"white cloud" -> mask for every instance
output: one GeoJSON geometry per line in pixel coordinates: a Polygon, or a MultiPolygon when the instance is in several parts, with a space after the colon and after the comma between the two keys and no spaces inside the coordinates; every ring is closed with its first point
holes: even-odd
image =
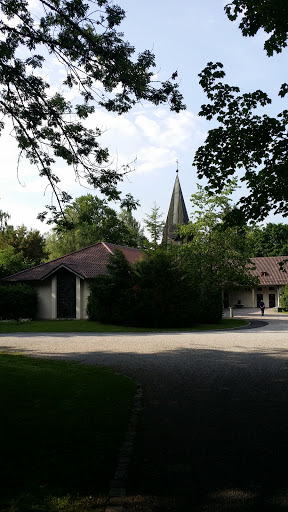
{"type": "MultiPolygon", "coordinates": [[[[119,169],[123,165],[131,163],[135,171],[129,175],[123,184],[124,190],[128,188],[142,202],[145,195],[151,195],[151,191],[146,193],[144,188],[148,186],[152,175],[156,187],[157,180],[172,171],[172,181],[175,177],[173,172],[176,168],[176,158],[180,163],[180,169],[190,168],[194,151],[203,139],[205,134],[202,128],[202,120],[190,112],[186,111],[178,115],[171,112],[164,108],[140,106],[137,110],[125,115],[120,116],[98,109],[86,122],[87,127],[92,128],[100,127],[104,131],[98,142],[104,147],[108,146],[113,166],[119,169]]],[[[23,223],[29,227],[34,226],[43,232],[47,231],[47,226],[36,220],[37,214],[45,209],[45,205],[55,201],[45,178],[40,178],[36,167],[31,165],[26,159],[22,159],[19,170],[19,182],[17,176],[17,164],[18,152],[16,140],[10,134],[8,126],[1,138],[2,147],[1,158],[0,185],[0,209],[7,211],[11,214],[11,222],[16,225],[23,223]]],[[[83,188],[75,178],[73,169],[58,159],[53,170],[61,178],[61,187],[74,197],[94,191],[91,187],[83,188]]]]}
{"type": "Polygon", "coordinates": [[[164,148],[153,146],[146,146],[145,148],[141,149],[137,157],[137,161],[135,165],[136,172],[144,173],[151,172],[168,167],[175,163],[177,155],[174,151],[164,147],[164,148]]]}
{"type": "Polygon", "coordinates": [[[161,134],[160,129],[160,123],[158,123],[154,120],[150,118],[146,115],[141,114],[135,118],[135,123],[139,128],[144,136],[148,138],[149,140],[154,139],[154,140],[158,138],[161,134]]]}
{"type": "Polygon", "coordinates": [[[141,107],[141,109],[130,114],[121,116],[111,115],[105,112],[98,112],[89,119],[89,127],[93,127],[94,123],[105,131],[101,139],[109,148],[111,156],[115,155],[119,165],[130,162],[137,156],[136,170],[140,172],[151,172],[151,154],[154,159],[154,169],[163,167],[175,160],[179,153],[191,150],[191,154],[205,138],[205,133],[202,127],[202,120],[189,111],[178,114],[172,113],[164,108],[150,108],[141,107]]]}

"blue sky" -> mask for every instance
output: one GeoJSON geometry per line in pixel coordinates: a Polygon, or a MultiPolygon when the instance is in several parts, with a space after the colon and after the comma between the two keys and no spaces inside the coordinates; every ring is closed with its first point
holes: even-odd
{"type": "MultiPolygon", "coordinates": [[[[131,193],[140,201],[141,206],[135,215],[139,221],[150,212],[155,201],[166,218],[175,177],[176,161],[179,160],[179,176],[188,212],[192,213],[189,198],[196,191],[197,175],[192,163],[196,149],[204,140],[210,124],[196,115],[205,99],[198,82],[198,74],[205,66],[208,61],[220,61],[224,64],[228,83],[239,85],[244,92],[260,88],[274,96],[285,79],[287,52],[269,59],[263,51],[264,37],[262,32],[254,38],[243,38],[237,24],[228,21],[223,8],[226,3],[219,0],[208,0],[201,2],[182,0],[165,2],[148,0],[141,2],[125,0],[117,2],[126,12],[126,18],[121,27],[126,39],[135,46],[137,54],[147,48],[155,53],[157,65],[157,79],[165,80],[177,69],[179,77],[180,88],[188,109],[178,115],[170,112],[167,106],[154,107],[146,104],[138,105],[128,114],[120,117],[97,108],[88,125],[103,127],[103,144],[109,146],[111,155],[118,166],[135,160],[134,170],[124,181],[121,188],[124,193],[131,193]]],[[[0,209],[10,212],[13,225],[23,224],[45,232],[50,228],[36,220],[37,213],[45,209],[45,205],[53,200],[44,180],[38,177],[37,172],[28,162],[22,160],[17,177],[17,148],[8,124],[5,132],[1,138],[0,169],[0,209]]],[[[63,178],[64,188],[76,197],[92,191],[81,187],[75,182],[72,170],[57,162],[56,169],[63,178]]],[[[45,71],[53,83],[57,74],[57,62],[50,60],[45,71]]],[[[281,109],[280,100],[270,110],[274,113],[281,109]]],[[[270,216],[269,221],[281,222],[283,218],[270,216]]],[[[235,194],[234,201],[241,195],[240,191],[235,194]]],[[[36,0],[32,0],[32,7],[36,9],[36,0]]]]}

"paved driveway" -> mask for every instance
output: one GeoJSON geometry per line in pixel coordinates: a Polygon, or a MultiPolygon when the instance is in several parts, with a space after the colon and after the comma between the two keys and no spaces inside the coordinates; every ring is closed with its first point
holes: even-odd
{"type": "MultiPolygon", "coordinates": [[[[28,354],[77,360],[93,364],[107,365],[132,376],[142,384],[144,393],[143,408],[136,436],[135,455],[131,466],[127,505],[128,512],[169,511],[215,512],[230,511],[288,511],[288,316],[266,310],[264,319],[270,323],[258,329],[172,334],[45,334],[1,335],[0,350],[23,352],[28,354]]],[[[235,315],[262,320],[258,310],[238,310],[235,315]]]]}

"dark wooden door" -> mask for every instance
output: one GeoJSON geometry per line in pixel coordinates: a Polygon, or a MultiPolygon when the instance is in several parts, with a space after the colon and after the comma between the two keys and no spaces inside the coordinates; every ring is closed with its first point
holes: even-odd
{"type": "Polygon", "coordinates": [[[275,294],[269,294],[269,308],[271,308],[275,307],[275,294]]]}
{"type": "Polygon", "coordinates": [[[72,273],[65,269],[60,269],[57,273],[57,318],[76,318],[76,276],[72,273]]]}

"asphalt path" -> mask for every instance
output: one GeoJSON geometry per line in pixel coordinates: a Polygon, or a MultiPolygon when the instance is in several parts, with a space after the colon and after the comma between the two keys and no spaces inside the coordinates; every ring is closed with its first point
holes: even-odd
{"type": "Polygon", "coordinates": [[[33,356],[60,358],[111,367],[137,380],[143,387],[143,406],[138,425],[134,453],[129,474],[128,496],[125,507],[129,512],[180,511],[204,512],[241,511],[288,511],[288,316],[266,311],[263,320],[256,309],[236,312],[236,316],[244,316],[257,322],[264,320],[269,324],[257,328],[223,331],[186,333],[96,334],[91,333],[35,334],[5,334],[0,336],[0,351],[24,353],[33,356]]]}

